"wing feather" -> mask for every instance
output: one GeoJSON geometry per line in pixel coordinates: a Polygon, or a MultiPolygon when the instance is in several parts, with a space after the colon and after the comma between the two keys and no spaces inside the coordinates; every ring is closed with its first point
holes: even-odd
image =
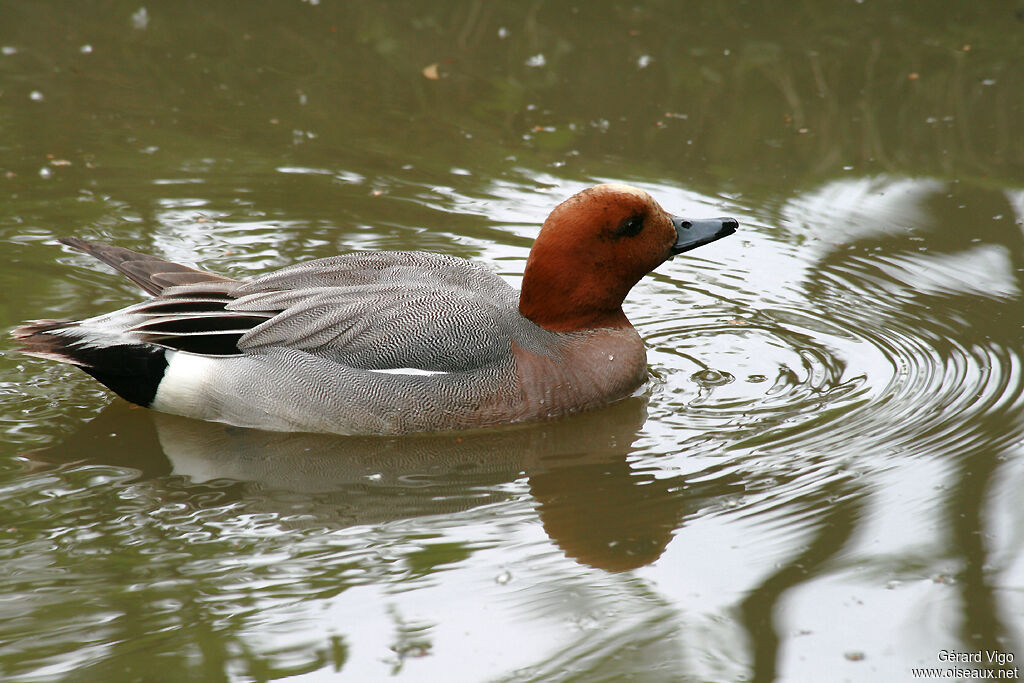
{"type": "MultiPolygon", "coordinates": [[[[274,317],[254,327],[240,339],[239,347],[246,350],[269,346],[281,346],[299,349],[348,365],[368,369],[414,368],[450,372],[476,368],[507,356],[509,348],[507,329],[508,305],[474,292],[422,286],[410,288],[382,284],[374,286],[330,287],[306,290],[303,298],[278,297],[277,301],[291,304],[274,317]]],[[[230,304],[233,311],[264,308],[272,298],[256,296],[250,301],[247,297],[230,304]]]]}
{"type": "MultiPolygon", "coordinates": [[[[147,283],[154,286],[154,272],[158,270],[160,286],[166,285],[155,298],[125,310],[133,322],[126,331],[140,340],[183,351],[212,355],[237,355],[272,347],[293,348],[349,366],[371,370],[409,369],[451,373],[481,367],[508,357],[510,345],[508,331],[515,315],[516,293],[507,283],[482,265],[444,255],[407,252],[370,252],[331,257],[293,266],[244,282],[198,276],[185,267],[178,271],[151,263],[147,283]]],[[[116,267],[126,273],[138,255],[104,251],[108,263],[123,257],[116,267]]]]}

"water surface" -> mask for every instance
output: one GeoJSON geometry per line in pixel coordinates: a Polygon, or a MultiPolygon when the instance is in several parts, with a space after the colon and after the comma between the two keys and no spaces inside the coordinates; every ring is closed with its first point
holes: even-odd
{"type": "Polygon", "coordinates": [[[550,423],[468,434],[384,439],[268,434],[158,415],[124,405],[75,369],[9,354],[0,357],[0,558],[0,677],[13,680],[781,680],[911,681],[916,667],[1012,669],[1024,655],[1024,519],[1016,502],[1024,479],[1024,283],[1023,14],[1013,3],[843,4],[828,8],[760,2],[551,5],[279,3],[246,7],[208,2],[0,3],[1,327],[27,319],[93,315],[138,300],[138,291],[86,257],[62,251],[52,239],[70,234],[105,240],[238,277],[353,249],[422,249],[473,258],[517,284],[539,225],[556,202],[597,181],[630,182],[648,190],[673,214],[737,216],[742,232],[667,263],[633,289],[626,311],[648,344],[651,379],[637,397],[604,410],[550,423]],[[941,652],[999,652],[1003,661],[953,665],[941,652]]]}

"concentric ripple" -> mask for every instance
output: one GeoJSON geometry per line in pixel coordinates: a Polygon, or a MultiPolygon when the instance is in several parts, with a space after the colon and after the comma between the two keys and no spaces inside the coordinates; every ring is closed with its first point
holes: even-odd
{"type": "MultiPolygon", "coordinates": [[[[828,454],[832,458],[870,453],[883,455],[960,454],[977,447],[995,448],[1015,442],[1022,432],[1020,415],[1024,399],[1020,305],[1005,288],[987,297],[948,285],[979,280],[968,271],[970,263],[945,256],[943,265],[956,277],[944,278],[928,254],[908,251],[889,254],[883,259],[859,254],[827,253],[801,273],[797,263],[808,259],[791,246],[795,279],[771,293],[737,290],[694,289],[670,311],[649,312],[640,324],[666,399],[653,402],[659,419],[699,440],[711,429],[730,449],[828,454]],[[912,274],[924,271],[943,286],[917,287],[912,274]]],[[[714,282],[730,281],[741,266],[727,263],[714,282]]]]}

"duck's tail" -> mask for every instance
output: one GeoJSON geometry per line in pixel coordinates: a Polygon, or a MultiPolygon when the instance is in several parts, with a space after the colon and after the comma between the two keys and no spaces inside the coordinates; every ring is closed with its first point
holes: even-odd
{"type": "Polygon", "coordinates": [[[169,287],[214,281],[228,283],[233,281],[229,278],[203,271],[124,248],[72,237],[58,238],[60,243],[90,255],[117,270],[150,294],[156,296],[169,287]]]}
{"type": "MultiPolygon", "coordinates": [[[[145,406],[151,405],[166,370],[168,349],[129,332],[138,321],[115,312],[107,315],[80,321],[47,319],[28,322],[14,329],[11,334],[21,345],[16,351],[32,356],[77,366],[127,400],[145,406]]],[[[123,248],[74,238],[61,238],[58,242],[90,255],[114,268],[153,296],[159,296],[168,288],[209,283],[215,288],[237,284],[233,280],[123,248]]]]}
{"type": "Polygon", "coordinates": [[[78,325],[77,321],[69,320],[46,319],[30,321],[12,330],[11,336],[23,345],[14,351],[36,357],[81,366],[85,361],[68,352],[68,347],[72,342],[72,338],[61,334],[65,331],[78,325]]]}
{"type": "Polygon", "coordinates": [[[167,356],[164,348],[148,343],[133,343],[116,339],[101,339],[78,321],[66,320],[36,320],[13,329],[12,336],[22,345],[14,351],[28,355],[77,366],[126,400],[147,407],[152,403],[167,368],[167,356]]]}

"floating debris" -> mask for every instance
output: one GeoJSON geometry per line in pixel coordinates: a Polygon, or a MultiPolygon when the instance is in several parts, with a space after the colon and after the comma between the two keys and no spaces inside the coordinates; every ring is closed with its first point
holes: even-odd
{"type": "Polygon", "coordinates": [[[439,63],[433,63],[423,68],[422,73],[425,78],[432,80],[440,80],[439,63]]]}
{"type": "Polygon", "coordinates": [[[150,19],[146,7],[142,7],[131,15],[131,24],[134,29],[139,30],[145,30],[147,27],[150,19]]]}

